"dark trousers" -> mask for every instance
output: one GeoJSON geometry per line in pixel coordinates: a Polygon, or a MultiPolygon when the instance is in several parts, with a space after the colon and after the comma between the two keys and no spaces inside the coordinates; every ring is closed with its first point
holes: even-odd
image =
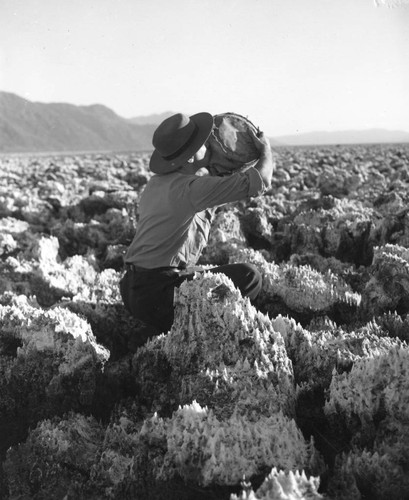
{"type": "MultiPolygon", "coordinates": [[[[184,281],[193,278],[193,274],[181,274],[172,268],[143,269],[139,268],[135,269],[131,268],[127,270],[120,283],[120,291],[125,306],[132,316],[155,328],[158,333],[170,331],[174,318],[174,289],[184,281]]],[[[240,291],[244,297],[249,297],[252,302],[257,296],[262,286],[262,278],[257,268],[251,264],[229,264],[210,269],[209,272],[222,273],[229,277],[240,291]]]]}

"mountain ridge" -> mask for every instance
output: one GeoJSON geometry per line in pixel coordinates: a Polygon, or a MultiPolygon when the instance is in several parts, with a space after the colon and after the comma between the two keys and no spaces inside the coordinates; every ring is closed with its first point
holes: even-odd
{"type": "MultiPolygon", "coordinates": [[[[46,103],[30,101],[13,93],[0,91],[0,153],[54,152],[97,151],[149,151],[153,149],[151,140],[154,131],[158,124],[174,112],[168,111],[161,113],[129,118],[123,118],[103,104],[77,105],[61,102],[46,103]]],[[[348,130],[332,132],[317,131],[293,135],[269,137],[272,147],[287,146],[301,146],[376,143],[409,143],[409,132],[377,129],[367,130],[348,130]]]]}
{"type": "Polygon", "coordinates": [[[398,130],[392,130],[377,128],[370,128],[372,129],[356,130],[322,131],[315,131],[298,134],[278,136],[273,138],[281,144],[290,146],[295,145],[324,145],[347,144],[360,144],[383,143],[402,143],[409,142],[409,132],[398,130]]]}
{"type": "Polygon", "coordinates": [[[151,140],[155,125],[142,125],[134,124],[116,114],[112,109],[100,104],[81,106],[65,103],[41,103],[29,101],[14,94],[0,91],[0,152],[28,152],[69,151],[134,150],[139,151],[152,149],[151,140]]]}

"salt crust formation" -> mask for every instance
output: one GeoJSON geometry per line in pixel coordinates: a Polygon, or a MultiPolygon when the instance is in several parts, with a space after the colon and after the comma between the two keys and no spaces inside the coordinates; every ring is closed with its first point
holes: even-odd
{"type": "Polygon", "coordinates": [[[403,499],[407,497],[407,493],[409,489],[409,482],[407,474],[407,465],[408,429],[403,433],[395,434],[393,427],[385,431],[392,431],[392,439],[375,442],[373,451],[363,450],[355,450],[341,456],[336,460],[333,478],[329,487],[330,498],[335,498],[341,500],[361,500],[363,496],[376,500],[383,500],[389,498],[403,499]]]}
{"type": "Polygon", "coordinates": [[[233,247],[246,247],[246,239],[242,229],[242,225],[239,216],[238,210],[233,207],[220,209],[215,215],[213,219],[208,242],[202,253],[199,263],[210,265],[223,265],[229,263],[229,256],[233,247]]]}
{"type": "MultiPolygon", "coordinates": [[[[174,448],[167,450],[171,463],[196,463],[195,455],[199,453],[202,463],[198,470],[199,482],[205,485],[213,483],[234,484],[244,474],[251,476],[259,471],[263,464],[273,463],[288,468],[307,466],[311,456],[302,436],[293,421],[284,415],[294,416],[294,390],[292,369],[286,354],[281,336],[274,331],[268,318],[255,310],[247,299],[243,299],[226,276],[207,274],[202,279],[183,284],[176,294],[176,318],[169,335],[163,338],[163,349],[167,360],[181,382],[183,399],[188,400],[204,392],[204,401],[211,407],[209,411],[196,407],[196,422],[191,415],[194,408],[184,406],[176,412],[168,423],[159,425],[172,443],[177,439],[168,435],[175,425],[184,437],[186,429],[191,428],[188,435],[174,448]],[[172,457],[180,448],[190,450],[191,455],[183,459],[172,457]],[[246,434],[259,443],[257,452],[248,448],[246,434]],[[199,377],[192,383],[192,373],[198,373],[199,377]],[[284,441],[280,441],[279,435],[285,436],[284,441]],[[200,387],[202,376],[205,383],[200,387]],[[199,439],[202,432],[206,438],[199,439]]],[[[158,429],[157,420],[150,425],[158,429]]],[[[191,479],[184,471],[183,477],[191,479]]]]}
{"type": "Polygon", "coordinates": [[[36,498],[41,499],[72,498],[95,499],[100,498],[98,494],[94,496],[92,490],[86,492],[84,496],[80,490],[85,478],[89,477],[90,471],[99,455],[104,436],[104,428],[92,417],[87,417],[83,415],[71,413],[65,419],[55,418],[51,420],[43,420],[35,429],[30,432],[26,441],[20,445],[9,450],[5,466],[5,470],[7,474],[11,499],[29,499],[36,498]]]}
{"type": "Polygon", "coordinates": [[[396,498],[405,498],[409,487],[409,482],[407,478],[409,436],[408,413],[409,385],[407,375],[407,368],[409,364],[409,349],[406,343],[396,344],[387,351],[380,350],[367,357],[355,361],[350,371],[340,374],[334,373],[329,389],[324,411],[328,418],[339,425],[342,420],[345,427],[352,437],[352,450],[337,457],[334,476],[330,485],[330,492],[342,498],[360,499],[362,492],[374,499],[383,499],[389,496],[396,498]]]}
{"type": "Polygon", "coordinates": [[[282,260],[284,251],[294,254],[314,253],[329,257],[334,257],[357,264],[368,264],[371,241],[377,241],[377,236],[381,222],[381,216],[372,208],[365,206],[361,201],[345,199],[340,200],[331,196],[327,196],[321,199],[308,199],[296,208],[294,214],[285,216],[286,210],[272,210],[272,207],[277,206],[277,199],[271,207],[269,198],[258,201],[256,207],[247,209],[243,217],[245,232],[250,241],[254,241],[271,251],[275,260],[282,260]]]}
{"type": "MultiPolygon", "coordinates": [[[[91,468],[90,482],[84,481],[79,485],[76,493],[99,489],[101,495],[120,499],[125,487],[141,488],[146,473],[154,483],[165,483],[177,478],[202,486],[238,484],[243,476],[250,477],[259,474],[267,467],[275,466],[285,470],[306,469],[320,472],[322,463],[312,441],[307,443],[293,419],[295,391],[291,364],[288,360],[281,335],[274,331],[268,318],[255,310],[248,300],[243,298],[226,276],[209,274],[182,285],[176,294],[176,319],[170,332],[154,339],[138,351],[133,360],[134,370],[137,375],[140,360],[149,359],[149,353],[161,354],[172,369],[164,391],[159,389],[160,377],[155,378],[155,394],[151,394],[151,411],[164,406],[164,396],[170,401],[193,400],[188,385],[197,373],[195,394],[200,395],[204,388],[204,399],[213,406],[202,406],[196,401],[180,406],[167,417],[159,417],[156,412],[141,423],[132,419],[132,408],[124,408],[119,417],[107,429],[97,455],[101,457],[91,468]],[[208,381],[200,388],[201,375],[208,381]]],[[[25,471],[25,477],[31,478],[34,473],[31,463],[38,463],[37,454],[48,453],[52,470],[67,466],[65,462],[65,447],[60,448],[58,436],[62,428],[69,433],[71,428],[68,421],[60,420],[41,424],[30,436],[29,440],[8,455],[7,468],[15,493],[31,486],[15,479],[13,470],[25,471]],[[56,449],[38,449],[37,442],[46,443],[51,441],[56,449]],[[52,439],[45,438],[51,431],[52,439]]],[[[49,491],[53,475],[47,472],[39,475],[38,491],[49,491]]],[[[84,428],[95,427],[80,416],[73,416],[84,428]]],[[[164,367],[160,364],[143,375],[148,378],[164,367]]],[[[76,455],[75,447],[80,446],[74,441],[72,455],[76,455]]],[[[146,403],[149,394],[141,394],[146,403]]]]}
{"type": "Polygon", "coordinates": [[[364,292],[364,296],[365,308],[374,315],[378,315],[386,311],[398,311],[401,313],[409,313],[409,249],[398,245],[387,244],[383,246],[374,248],[374,255],[371,270],[371,278],[367,283],[364,292]]]}
{"type": "Polygon", "coordinates": [[[86,256],[75,255],[65,259],[62,263],[59,257],[59,243],[56,237],[41,237],[29,245],[25,250],[15,257],[9,255],[2,264],[4,273],[0,283],[3,289],[17,292],[23,289],[26,295],[36,295],[40,304],[46,306],[52,305],[64,298],[75,300],[97,301],[102,298],[106,301],[120,301],[118,286],[120,274],[112,269],[107,269],[100,272],[93,253],[86,256]]]}
{"type": "Polygon", "coordinates": [[[346,419],[347,426],[355,425],[355,418],[358,417],[362,427],[373,424],[381,412],[382,418],[393,418],[405,422],[409,415],[409,384],[406,372],[409,361],[409,349],[407,345],[393,347],[387,352],[378,351],[377,355],[357,360],[349,373],[335,374],[332,379],[329,392],[329,398],[325,406],[325,413],[341,415],[346,419]]]}
{"type": "Polygon", "coordinates": [[[279,412],[268,417],[261,416],[256,422],[249,421],[246,417],[235,414],[225,420],[219,420],[212,411],[201,407],[194,401],[191,405],[182,407],[174,413],[170,419],[159,419],[156,415],[149,421],[145,421],[141,431],[141,437],[150,445],[162,442],[166,451],[162,460],[157,460],[153,468],[157,480],[168,480],[177,474],[187,481],[192,481],[204,486],[214,484],[235,485],[244,477],[251,477],[261,472],[266,466],[274,464],[287,470],[308,466],[312,451],[305,443],[301,433],[294,422],[285,418],[279,412]]]}
{"type": "Polygon", "coordinates": [[[287,474],[283,471],[279,471],[275,466],[255,493],[250,484],[243,483],[243,490],[239,496],[232,494],[230,500],[317,500],[325,498],[318,492],[319,482],[319,478],[311,477],[308,479],[304,472],[295,471],[295,473],[291,471],[287,474]]]}
{"type": "Polygon", "coordinates": [[[98,379],[103,366],[109,357],[109,351],[97,343],[90,326],[86,321],[70,311],[59,307],[46,311],[23,295],[17,296],[7,292],[0,297],[0,418],[1,428],[0,432],[2,453],[5,446],[23,438],[29,426],[35,426],[39,420],[57,414],[62,414],[70,409],[89,411],[95,403],[98,379]]]}
{"type": "Polygon", "coordinates": [[[57,236],[60,244],[60,252],[63,257],[86,254],[90,249],[94,249],[100,261],[104,261],[105,253],[109,245],[127,245],[131,240],[137,219],[136,208],[140,192],[152,174],[146,168],[148,155],[129,155],[125,158],[88,155],[83,157],[48,157],[44,160],[34,159],[26,157],[16,159],[8,158],[2,160],[2,173],[0,181],[0,217],[10,217],[30,224],[30,230],[37,234],[43,232],[57,236]]]}
{"type": "Polygon", "coordinates": [[[326,389],[334,379],[334,375],[350,371],[357,361],[370,359],[383,353],[387,354],[393,349],[405,346],[399,339],[393,339],[387,336],[382,329],[375,323],[370,323],[352,332],[345,331],[330,322],[315,330],[307,330],[290,318],[279,315],[271,321],[273,329],[283,336],[288,355],[293,362],[295,378],[297,384],[326,389]]]}
{"type": "Polygon", "coordinates": [[[409,240],[407,180],[408,176],[406,148],[396,152],[383,147],[367,149],[353,146],[349,151],[345,148],[335,151],[328,148],[301,150],[297,151],[280,149],[271,193],[249,204],[243,216],[251,220],[246,226],[246,235],[249,240],[261,245],[272,252],[274,261],[288,260],[290,254],[319,253],[326,257],[333,256],[343,261],[366,266],[372,261],[372,247],[391,243],[408,247],[409,240]],[[255,219],[265,218],[269,229],[261,234],[255,219]],[[253,207],[257,207],[257,213],[252,213],[253,207]]]}
{"type": "MultiPolygon", "coordinates": [[[[101,362],[105,362],[109,356],[109,352],[102,346],[98,345],[89,325],[85,320],[65,309],[58,307],[48,310],[43,309],[32,305],[26,296],[16,296],[9,293],[2,295],[0,307],[0,314],[2,329],[2,336],[7,337],[21,344],[16,351],[17,356],[28,354],[31,350],[42,351],[51,349],[69,359],[75,358],[75,348],[86,346],[91,348],[90,353],[94,352],[101,362]]],[[[64,362],[60,367],[62,374],[64,371],[64,362]]]]}
{"type": "Polygon", "coordinates": [[[87,319],[98,338],[111,352],[111,359],[115,360],[125,353],[131,332],[140,331],[140,323],[129,316],[122,304],[119,291],[119,281],[122,274],[112,268],[100,269],[94,254],[91,250],[87,255],[75,255],[62,260],[59,253],[60,249],[59,240],[52,236],[36,238],[29,238],[27,245],[23,246],[20,251],[0,262],[2,273],[0,277],[0,291],[8,291],[29,296],[35,296],[38,303],[43,307],[58,305],[71,311],[87,319]]]}
{"type": "MultiPolygon", "coordinates": [[[[175,474],[175,470],[186,479],[195,480],[204,485],[213,483],[234,484],[245,474],[251,476],[270,463],[287,468],[317,466],[313,443],[307,444],[292,419],[294,412],[294,389],[292,368],[286,354],[281,336],[272,329],[270,320],[254,308],[240,293],[226,276],[209,274],[199,279],[183,283],[176,293],[176,315],[174,324],[168,335],[151,341],[144,349],[151,351],[162,350],[171,368],[176,401],[192,401],[196,394],[198,404],[180,406],[170,419],[162,420],[155,416],[143,425],[146,438],[151,439],[159,433],[169,444],[161,474],[168,468],[175,474]],[[246,436],[250,436],[259,443],[257,449],[248,446],[246,436]],[[198,460],[201,466],[190,470],[198,460]],[[181,448],[186,455],[179,456],[181,448]],[[286,436],[282,443],[279,435],[286,436]],[[208,405],[204,409],[199,403],[208,405]]],[[[141,357],[146,356],[142,349],[135,357],[134,364],[141,357]]]]}
{"type": "MultiPolygon", "coordinates": [[[[0,490],[10,482],[12,496],[52,498],[53,491],[67,493],[67,498],[133,498],[148,490],[150,498],[169,498],[168,484],[180,486],[175,498],[189,498],[189,485],[198,488],[198,483],[173,480],[157,482],[158,469],[149,464],[166,462],[165,475],[171,477],[174,458],[164,440],[174,420],[196,404],[221,427],[233,417],[249,426],[281,414],[286,430],[294,416],[308,438],[312,432],[329,465],[337,452],[325,489],[332,499],[404,498],[409,488],[407,481],[408,420],[402,405],[390,395],[395,391],[405,394],[406,344],[408,337],[407,249],[409,245],[409,215],[408,206],[409,157],[407,147],[394,146],[280,149],[271,192],[261,198],[219,209],[204,264],[211,265],[226,263],[232,252],[241,253],[240,260],[245,260],[244,248],[253,247],[262,267],[263,261],[272,264],[291,306],[287,306],[281,296],[263,293],[262,311],[270,313],[275,339],[283,336],[279,349],[273,353],[281,378],[275,376],[269,365],[258,361],[266,355],[248,337],[242,340],[237,351],[252,355],[260,369],[240,358],[234,366],[222,360],[221,365],[189,371],[177,357],[171,365],[164,348],[166,336],[157,339],[136,353],[133,360],[114,361],[127,350],[117,348],[121,335],[128,338],[135,326],[125,315],[116,287],[120,277],[121,258],[136,225],[138,196],[151,174],[146,170],[148,155],[95,155],[36,158],[2,158],[0,181],[0,290],[2,307],[13,307],[17,318],[30,307],[44,313],[53,305],[59,319],[39,315],[47,325],[60,320],[74,328],[77,322],[70,312],[89,323],[98,340],[112,351],[105,365],[94,350],[84,365],[66,356],[64,349],[55,354],[49,349],[24,351],[19,335],[2,335],[1,356],[2,373],[14,375],[1,381],[2,435],[12,447],[5,463],[7,482],[0,473],[0,490]],[[103,364],[106,372],[116,373],[121,389],[123,373],[131,374],[138,383],[138,393],[113,412],[110,426],[79,413],[35,423],[71,409],[84,413],[92,410],[92,399],[107,399],[99,375],[103,364]],[[293,279],[286,285],[284,266],[301,281],[306,276],[306,296],[315,279],[319,285],[318,302],[324,309],[310,309],[311,303],[293,293],[293,279]],[[361,304],[349,304],[343,291],[328,310],[325,306],[332,279],[326,279],[328,270],[347,291],[362,297],[361,304]],[[156,410],[163,440],[150,440],[150,434],[141,437],[141,429],[153,419],[156,410]],[[282,348],[292,362],[294,376],[283,367],[282,348]],[[299,387],[285,392],[286,381],[293,380],[299,387]],[[90,449],[89,461],[78,458],[78,469],[72,457],[86,455],[90,449]],[[326,439],[334,450],[330,454],[323,444],[326,439]],[[49,376],[55,380],[44,397],[44,387],[49,388],[49,376]],[[80,429],[81,439],[76,439],[75,428],[80,429]],[[285,315],[302,320],[302,326],[285,315]],[[55,490],[58,477],[63,485],[55,490]],[[29,425],[33,429],[24,442],[29,425]],[[60,359],[64,368],[58,373],[60,359]]],[[[293,467],[293,472],[303,467],[315,475],[321,474],[311,444],[304,441],[309,463],[293,467]]],[[[212,300],[228,299],[229,292],[224,286],[215,292],[212,300]]],[[[190,477],[186,465],[178,464],[185,477],[190,477]]],[[[192,354],[191,367],[201,366],[192,354]]]]}
{"type": "Polygon", "coordinates": [[[312,311],[317,312],[325,312],[339,302],[344,302],[348,305],[358,307],[361,301],[361,296],[353,292],[350,286],[329,270],[324,275],[308,266],[296,266],[289,264],[276,264],[272,262],[267,262],[262,253],[251,249],[238,249],[231,253],[230,262],[247,262],[255,264],[263,275],[263,286],[260,300],[267,304],[273,302],[276,297],[280,298],[289,309],[296,312],[312,311]]]}
{"type": "MultiPolygon", "coordinates": [[[[342,433],[349,437],[352,451],[336,456],[336,469],[330,485],[330,498],[359,499],[364,492],[371,498],[384,499],[390,494],[397,498],[403,498],[408,486],[405,472],[409,430],[407,410],[407,372],[409,350],[406,343],[397,338],[390,338],[394,333],[403,336],[399,329],[404,324],[395,314],[381,317],[351,332],[346,332],[329,321],[315,323],[312,330],[304,329],[292,319],[278,316],[272,320],[273,329],[283,335],[288,355],[293,362],[296,383],[300,385],[296,393],[301,397],[315,394],[317,389],[324,389],[328,399],[323,409],[336,434],[342,433]]],[[[301,412],[305,412],[306,407],[301,405],[301,412]]]]}
{"type": "Polygon", "coordinates": [[[386,335],[398,338],[409,343],[409,315],[403,315],[401,316],[395,312],[393,313],[385,313],[377,317],[376,321],[382,331],[386,332],[386,335]]]}

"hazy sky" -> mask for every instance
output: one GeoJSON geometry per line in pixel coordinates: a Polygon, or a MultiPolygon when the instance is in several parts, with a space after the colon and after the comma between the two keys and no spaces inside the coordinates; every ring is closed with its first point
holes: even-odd
{"type": "Polygon", "coordinates": [[[214,114],[229,111],[246,115],[270,136],[310,131],[375,128],[409,130],[409,0],[394,9],[372,0],[0,0],[0,89],[12,92],[33,101],[84,104],[103,103],[125,118],[170,110],[190,113],[208,111],[214,114]]]}

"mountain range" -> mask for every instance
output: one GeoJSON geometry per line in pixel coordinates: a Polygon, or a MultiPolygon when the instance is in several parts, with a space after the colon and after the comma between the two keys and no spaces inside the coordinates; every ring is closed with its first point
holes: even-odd
{"type": "Polygon", "coordinates": [[[32,102],[8,92],[0,92],[0,152],[95,151],[119,151],[132,150],[139,151],[152,149],[151,141],[153,132],[156,128],[156,124],[147,124],[141,125],[121,117],[109,108],[99,104],[87,106],[80,106],[64,103],[42,103],[32,102]]]}
{"type": "Polygon", "coordinates": [[[392,143],[404,143],[409,142],[409,132],[395,130],[375,129],[369,129],[365,130],[345,130],[331,132],[325,131],[317,131],[293,135],[280,136],[273,139],[278,144],[291,146],[294,145],[324,145],[347,144],[361,144],[392,143]]]}
{"type": "MultiPolygon", "coordinates": [[[[152,135],[157,125],[164,119],[173,114],[171,111],[152,115],[135,117],[129,119],[121,117],[108,107],[100,104],[81,106],[65,103],[45,103],[33,102],[12,93],[0,91],[0,153],[42,152],[117,151],[152,151],[152,135]]],[[[287,145],[320,145],[358,143],[395,143],[409,142],[409,132],[375,129],[371,130],[330,132],[314,132],[303,134],[270,138],[272,146],[287,145]]]]}

